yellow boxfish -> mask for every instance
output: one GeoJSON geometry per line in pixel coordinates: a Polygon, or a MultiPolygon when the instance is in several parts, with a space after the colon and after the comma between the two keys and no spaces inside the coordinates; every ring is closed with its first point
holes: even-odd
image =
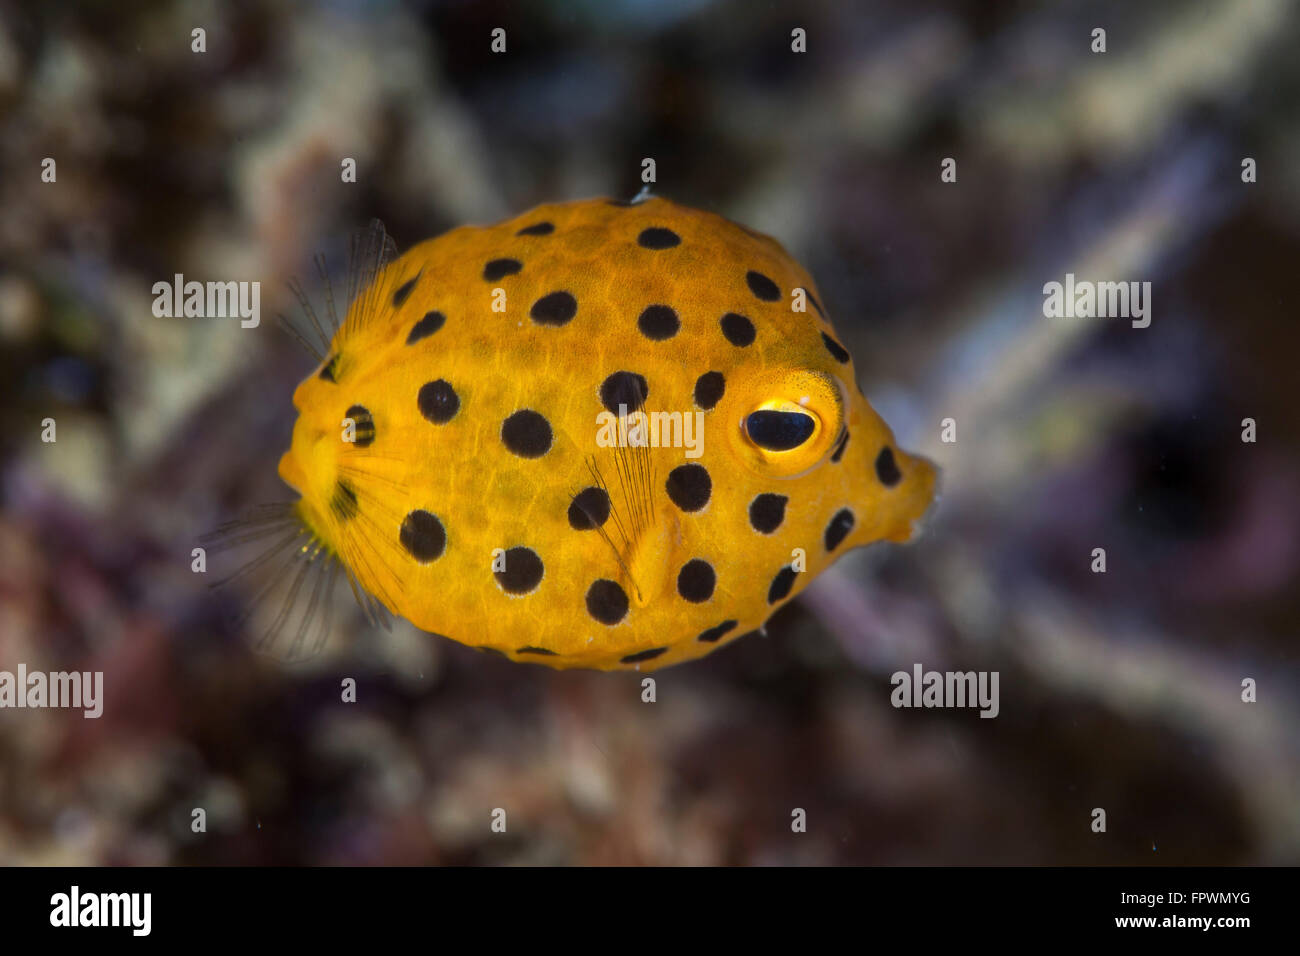
{"type": "Polygon", "coordinates": [[[773,239],[713,214],[654,198],[632,203],[601,199],[545,205],[496,226],[458,228],[397,255],[379,226],[363,246],[344,321],[321,333],[320,366],[293,394],[298,419],[278,473],[301,497],[275,521],[298,560],[345,573],[364,608],[403,616],[421,629],[512,658],[561,668],[650,669],[695,658],[753,630],[847,550],[879,540],[906,541],[934,496],[935,470],[926,459],[906,454],[858,388],[850,355],[836,337],[809,275],[773,239]]]}

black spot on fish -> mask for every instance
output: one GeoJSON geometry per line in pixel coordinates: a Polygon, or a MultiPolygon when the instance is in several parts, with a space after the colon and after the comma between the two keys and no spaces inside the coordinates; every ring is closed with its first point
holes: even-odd
{"type": "Polygon", "coordinates": [[[616,625],[626,616],[629,604],[627,595],[617,582],[606,579],[597,579],[590,587],[586,595],[586,606],[589,613],[595,620],[608,626],[616,625]]]}
{"type": "Polygon", "coordinates": [[[440,519],[430,512],[423,510],[414,510],[409,513],[403,521],[400,530],[400,542],[407,552],[420,563],[426,564],[440,557],[444,552],[446,544],[446,531],[440,519]]]}
{"type": "Polygon", "coordinates": [[[502,589],[511,594],[522,595],[535,591],[544,576],[544,565],[537,553],[530,548],[522,546],[515,546],[504,552],[504,569],[493,572],[502,589]]]}
{"type": "Polygon", "coordinates": [[[695,512],[704,508],[710,500],[712,483],[709,473],[702,465],[691,463],[676,467],[669,474],[665,484],[666,490],[670,498],[683,512],[695,512]]]}
{"type": "Polygon", "coordinates": [[[787,496],[773,493],[761,493],[752,500],[749,507],[749,518],[751,526],[756,531],[763,534],[771,534],[779,528],[784,519],[786,505],[788,500],[787,496]]]}
{"type": "Polygon", "coordinates": [[[685,564],[679,573],[677,583],[678,592],[684,599],[693,603],[701,603],[711,598],[716,587],[716,574],[711,564],[701,559],[692,559],[685,564]]]}
{"type": "Polygon", "coordinates": [[[647,307],[641,314],[638,320],[638,327],[645,337],[654,341],[662,341],[673,337],[680,328],[680,321],[676,312],[669,306],[656,304],[647,307]]]}
{"type": "Polygon", "coordinates": [[[433,334],[442,328],[445,323],[445,316],[439,311],[428,311],[412,328],[406,340],[407,345],[413,344],[433,334]]]}
{"type": "Polygon", "coordinates": [[[551,234],[554,230],[554,225],[548,221],[542,221],[532,225],[522,228],[515,234],[519,236],[543,236],[551,234]]]}
{"type": "Polygon", "coordinates": [[[523,409],[513,413],[502,423],[501,438],[508,450],[519,457],[533,459],[541,457],[550,450],[553,438],[552,428],[546,418],[537,412],[529,409],[523,409]]]}
{"type": "Polygon", "coordinates": [[[568,510],[568,519],[571,527],[576,530],[592,530],[604,524],[610,513],[610,499],[606,491],[599,487],[593,486],[584,489],[573,498],[568,510]]]}
{"type": "Polygon", "coordinates": [[[453,387],[447,381],[441,379],[424,384],[420,389],[417,396],[417,404],[423,417],[434,424],[445,424],[452,420],[460,408],[460,400],[453,387]]]}
{"type": "Polygon", "coordinates": [[[648,385],[644,377],[636,373],[625,371],[618,371],[607,377],[602,383],[599,390],[601,402],[607,410],[616,415],[620,414],[620,404],[628,412],[634,411],[642,407],[648,397],[648,385]]]}
{"type": "Polygon", "coordinates": [[[835,514],[825,529],[824,538],[825,547],[828,552],[833,551],[844,539],[850,532],[854,526],[855,520],[853,512],[845,507],[835,514]]]}
{"type": "Polygon", "coordinates": [[[894,487],[901,479],[901,473],[898,468],[892,450],[889,446],[885,446],[880,451],[875,461],[875,469],[880,482],[888,487],[894,487]]]}
{"type": "Polygon", "coordinates": [[[714,408],[725,392],[725,378],[721,372],[712,371],[702,374],[694,386],[694,401],[697,406],[706,411],[714,408]]]}
{"type": "Polygon", "coordinates": [[[666,647],[658,647],[627,655],[621,658],[621,662],[627,664],[637,663],[649,660],[657,657],[665,653],[669,649],[666,647]]]}
{"type": "Polygon", "coordinates": [[[774,604],[788,596],[792,589],[797,573],[791,566],[786,566],[779,571],[771,583],[768,594],[768,604],[774,604]]]}
{"type": "Polygon", "coordinates": [[[394,308],[400,308],[410,295],[416,283],[420,277],[420,274],[417,275],[404,283],[397,288],[393,295],[392,302],[394,308]]]}
{"type": "Polygon", "coordinates": [[[825,314],[820,304],[812,292],[805,287],[801,287],[807,298],[821,317],[825,319],[825,314]]]}
{"type": "Polygon", "coordinates": [[[674,247],[680,244],[681,238],[674,232],[666,228],[658,227],[653,227],[643,230],[638,237],[638,244],[644,248],[651,249],[664,249],[674,247]]]}
{"type": "Polygon", "coordinates": [[[557,291],[548,294],[537,300],[530,309],[530,316],[536,324],[552,326],[563,326],[575,317],[578,305],[574,296],[566,291],[557,291]]]}
{"type": "Polygon", "coordinates": [[[835,340],[823,332],[821,335],[827,349],[834,358],[841,364],[849,362],[850,358],[849,352],[835,340]]]}
{"type": "Polygon", "coordinates": [[[369,410],[358,404],[349,407],[345,413],[345,417],[353,420],[353,443],[355,447],[365,448],[373,443],[376,432],[373,418],[369,410]]]}
{"type": "Polygon", "coordinates": [[[781,296],[779,287],[768,276],[753,270],[746,272],[746,281],[749,288],[754,295],[761,300],[771,302],[779,300],[781,296]]]}
{"type": "Polygon", "coordinates": [[[717,641],[726,634],[733,630],[739,623],[735,620],[728,620],[719,624],[704,631],[698,636],[697,640],[701,642],[711,643],[717,641]]]}
{"type": "Polygon", "coordinates": [[[751,320],[745,316],[729,312],[722,316],[719,323],[724,335],[730,343],[738,347],[746,347],[754,342],[756,334],[756,330],[751,320]]]}
{"type": "Polygon", "coordinates": [[[522,268],[522,263],[515,259],[507,258],[501,258],[489,261],[485,264],[482,275],[485,280],[491,282],[512,275],[518,274],[522,268]]]}
{"type": "Polygon", "coordinates": [[[830,460],[837,464],[842,458],[850,437],[846,426],[842,432],[841,436],[837,445],[831,456],[830,460]]]}

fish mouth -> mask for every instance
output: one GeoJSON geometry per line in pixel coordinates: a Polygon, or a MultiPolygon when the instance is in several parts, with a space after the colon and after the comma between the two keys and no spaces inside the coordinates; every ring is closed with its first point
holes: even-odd
{"type": "Polygon", "coordinates": [[[900,460],[901,480],[894,490],[903,500],[892,502],[898,506],[899,519],[886,538],[897,543],[909,543],[928,535],[935,521],[941,495],[942,473],[940,468],[930,459],[920,455],[914,455],[898,449],[896,457],[900,460]]]}
{"type": "Polygon", "coordinates": [[[295,493],[302,495],[306,482],[306,474],[297,458],[290,449],[281,456],[278,466],[278,473],[280,477],[295,493]]]}
{"type": "Polygon", "coordinates": [[[910,456],[914,466],[924,470],[923,491],[925,500],[919,511],[911,520],[909,534],[905,541],[915,541],[930,535],[937,522],[940,509],[939,505],[943,496],[943,470],[926,456],[910,456]]]}

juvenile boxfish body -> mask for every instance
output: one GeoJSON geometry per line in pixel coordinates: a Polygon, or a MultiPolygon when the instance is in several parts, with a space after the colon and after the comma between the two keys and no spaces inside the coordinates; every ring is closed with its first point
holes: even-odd
{"type": "Polygon", "coordinates": [[[459,228],[378,266],[355,296],[325,362],[294,393],[298,419],[279,475],[301,495],[296,518],[370,597],[425,630],[516,659],[565,668],[648,669],[696,658],[760,626],[844,551],[882,539],[905,542],[933,496],[932,464],[897,449],[892,433],[858,390],[851,360],[824,314],[811,277],[774,240],[714,215],[655,198],[635,204],[597,200],[545,205],[497,226],[459,228]]]}

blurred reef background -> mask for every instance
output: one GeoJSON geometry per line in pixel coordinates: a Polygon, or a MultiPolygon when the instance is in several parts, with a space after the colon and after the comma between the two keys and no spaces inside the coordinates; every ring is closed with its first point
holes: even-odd
{"type": "Polygon", "coordinates": [[[1286,1],[1052,3],[634,1],[8,3],[0,19],[0,669],[104,670],[106,713],[0,710],[0,864],[973,864],[1300,863],[1300,459],[1296,303],[1300,229],[1300,7],[1286,1]],[[224,626],[238,602],[189,570],[196,538],[252,504],[288,497],[274,470],[294,421],[289,396],[312,364],[271,317],[295,309],[287,281],[312,282],[316,252],[338,264],[349,233],[377,215],[403,248],[461,223],[495,221],[545,201],[637,193],[643,156],[657,160],[657,194],[724,214],[778,238],[814,275],[871,399],[906,446],[936,458],[946,494],[921,542],[853,552],[757,636],[657,676],[658,704],[642,704],[637,675],[554,671],[497,660],[398,623],[391,634],[365,628],[342,587],[333,643],[306,666],[277,664],[224,626]],[[1001,672],[1001,715],[891,708],[889,675],[913,665],[1001,672]],[[1152,322],[1044,319],[1042,285],[1066,274],[1153,282],[1152,322]],[[262,280],[262,324],[153,317],[151,286],[173,277],[262,280]],[[358,678],[358,703],[339,703],[342,677],[358,678]],[[340,183],[341,158],[357,159],[358,183],[340,183]],[[1090,573],[1092,548],[1107,548],[1108,573],[1090,573]],[[494,807],[508,809],[508,833],[489,832],[494,807]],[[208,832],[190,832],[191,808],[207,809],[208,832]],[[957,158],[957,183],[939,181],[942,158],[957,158]],[[1107,53],[1090,52],[1092,28],[1107,29],[1107,53]],[[1107,809],[1107,833],[1090,831],[1093,807],[1107,809]],[[41,182],[42,158],[57,159],[57,183],[41,182]],[[808,833],[791,833],[793,808],[807,810],[808,833]],[[40,441],[43,418],[57,419],[57,443],[40,441]],[[945,417],[957,419],[957,443],[939,441],[945,417]],[[1258,703],[1240,701],[1245,677],[1258,681],[1258,703]],[[1258,183],[1242,183],[1242,158],[1257,161],[1258,183]],[[791,52],[792,29],[807,30],[807,53],[791,52]],[[190,52],[193,28],[205,28],[207,53],[190,52]],[[507,53],[490,52],[495,27],[507,30],[507,53]],[[1258,442],[1240,440],[1245,417],[1257,420],[1258,442]]]}

